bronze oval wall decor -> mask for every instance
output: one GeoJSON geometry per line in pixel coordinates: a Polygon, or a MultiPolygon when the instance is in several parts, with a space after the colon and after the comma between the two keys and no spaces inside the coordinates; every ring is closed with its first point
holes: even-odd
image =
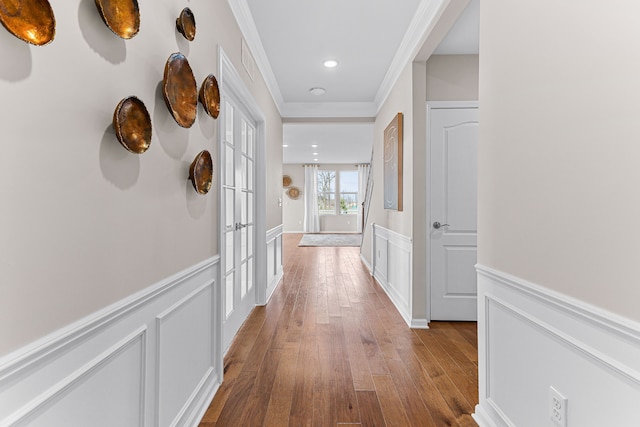
{"type": "Polygon", "coordinates": [[[189,174],[189,178],[192,182],[195,191],[200,194],[207,194],[212,185],[213,171],[213,166],[211,154],[206,150],[202,150],[195,158],[191,164],[189,174]]]}
{"type": "Polygon", "coordinates": [[[140,23],[140,14],[137,0],[95,0],[96,5],[104,22],[113,33],[124,39],[130,39],[136,35],[139,31],[140,23]]]}
{"type": "Polygon", "coordinates": [[[220,96],[219,87],[216,79],[213,74],[209,74],[202,83],[199,95],[199,99],[203,106],[207,114],[215,119],[219,116],[220,108],[220,96]]]}
{"type": "Polygon", "coordinates": [[[291,186],[292,182],[292,181],[291,177],[287,175],[283,175],[283,187],[286,187],[284,188],[291,186]]]}
{"type": "Polygon", "coordinates": [[[163,93],[166,104],[171,114],[178,124],[182,127],[188,128],[192,126],[195,121],[197,110],[198,95],[197,84],[191,68],[186,58],[183,54],[178,52],[171,55],[167,61],[164,72],[163,87],[163,93]]]}
{"type": "Polygon", "coordinates": [[[181,12],[179,17],[176,20],[176,25],[177,29],[187,40],[192,41],[194,40],[196,33],[196,27],[195,18],[193,13],[189,7],[185,7],[181,12]]]}
{"type": "Polygon", "coordinates": [[[144,153],[149,148],[152,137],[152,127],[151,118],[143,102],[135,96],[131,96],[121,100],[118,104],[114,112],[113,119],[113,124],[117,138],[124,148],[133,153],[138,154],[144,153]]]}
{"type": "Polygon", "coordinates": [[[18,38],[28,43],[39,46],[45,45],[51,42],[55,36],[56,23],[54,14],[48,0],[0,0],[0,21],[5,28],[12,34],[18,38]]]}

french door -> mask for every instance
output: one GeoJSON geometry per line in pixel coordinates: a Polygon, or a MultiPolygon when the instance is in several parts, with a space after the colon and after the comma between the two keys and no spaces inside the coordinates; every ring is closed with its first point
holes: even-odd
{"type": "Polygon", "coordinates": [[[223,348],[228,348],[236,333],[255,305],[254,272],[255,268],[254,245],[255,234],[254,217],[254,179],[256,144],[256,127],[241,108],[228,98],[223,100],[222,143],[220,157],[222,184],[221,210],[223,218],[219,218],[223,225],[221,255],[223,266],[223,295],[224,307],[223,348]]]}

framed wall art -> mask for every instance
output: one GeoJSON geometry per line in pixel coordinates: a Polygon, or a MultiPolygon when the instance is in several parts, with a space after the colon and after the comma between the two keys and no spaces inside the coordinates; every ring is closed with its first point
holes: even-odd
{"type": "Polygon", "coordinates": [[[398,113],[384,131],[383,150],[384,192],[384,209],[402,211],[403,209],[402,197],[403,193],[403,113],[398,113]]]}

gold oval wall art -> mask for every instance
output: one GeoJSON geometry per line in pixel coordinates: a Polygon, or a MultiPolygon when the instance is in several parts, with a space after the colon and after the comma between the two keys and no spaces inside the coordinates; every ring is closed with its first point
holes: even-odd
{"type": "Polygon", "coordinates": [[[212,185],[213,171],[213,166],[211,154],[206,150],[202,150],[195,158],[191,164],[189,174],[189,178],[192,182],[195,191],[200,194],[207,194],[212,185]]]}
{"type": "Polygon", "coordinates": [[[124,39],[131,39],[139,32],[140,22],[140,14],[137,0],[95,0],[96,5],[104,22],[113,33],[124,39]]]}
{"type": "Polygon", "coordinates": [[[286,175],[283,175],[283,187],[288,187],[292,184],[292,180],[290,176],[286,175]]]}
{"type": "Polygon", "coordinates": [[[207,114],[215,119],[219,116],[220,108],[220,94],[217,80],[213,74],[209,74],[202,83],[199,95],[199,99],[203,106],[207,114]]]}
{"type": "Polygon", "coordinates": [[[55,36],[56,23],[54,14],[52,8],[47,0],[0,0],[0,21],[5,28],[12,34],[18,38],[28,43],[39,46],[45,45],[51,42],[55,36]]]}
{"type": "Polygon", "coordinates": [[[124,148],[133,153],[138,154],[144,153],[149,148],[152,137],[152,129],[151,118],[143,102],[135,96],[131,96],[121,100],[114,111],[113,124],[117,138],[124,148]]]}
{"type": "Polygon", "coordinates": [[[177,123],[182,127],[188,128],[192,126],[196,118],[198,95],[197,84],[191,68],[185,56],[179,52],[171,55],[167,61],[164,72],[163,87],[163,93],[166,104],[171,114],[177,123]]]}
{"type": "Polygon", "coordinates": [[[189,41],[193,41],[195,37],[196,33],[196,27],[195,18],[193,12],[186,6],[181,12],[179,17],[176,20],[176,26],[178,31],[189,41]]]}

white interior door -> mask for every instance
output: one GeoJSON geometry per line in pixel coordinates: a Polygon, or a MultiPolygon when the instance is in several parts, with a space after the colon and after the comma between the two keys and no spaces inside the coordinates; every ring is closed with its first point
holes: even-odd
{"type": "Polygon", "coordinates": [[[430,172],[429,176],[428,197],[430,204],[430,214],[429,223],[430,233],[429,260],[431,315],[431,320],[477,320],[477,280],[475,266],[477,259],[477,166],[478,112],[477,108],[430,108],[428,124],[430,148],[429,153],[430,172]]]}
{"type": "Polygon", "coordinates": [[[254,272],[254,241],[255,237],[254,214],[254,183],[256,132],[255,127],[240,108],[228,99],[224,99],[223,140],[221,158],[223,183],[222,187],[223,195],[221,203],[223,204],[221,221],[224,225],[221,254],[224,267],[223,276],[224,325],[223,330],[223,348],[228,348],[236,333],[255,305],[254,272]]]}

